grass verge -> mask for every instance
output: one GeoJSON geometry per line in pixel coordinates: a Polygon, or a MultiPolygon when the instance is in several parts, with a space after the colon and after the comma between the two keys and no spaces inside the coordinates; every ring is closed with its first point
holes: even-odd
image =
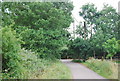
{"type": "Polygon", "coordinates": [[[41,71],[37,71],[30,74],[30,76],[34,76],[29,78],[33,79],[31,78],[38,79],[72,79],[72,76],[70,71],[69,68],[62,63],[58,60],[54,61],[50,61],[46,64],[49,64],[47,65],[46,66],[42,72],[41,71]]]}
{"type": "Polygon", "coordinates": [[[103,60],[93,59],[89,59],[91,60],[88,60],[84,63],[82,64],[84,64],[91,69],[102,76],[108,79],[118,79],[118,64],[110,61],[105,60],[101,61],[103,60]]]}
{"type": "Polygon", "coordinates": [[[52,63],[52,64],[49,68],[45,70],[42,76],[40,76],[40,78],[45,79],[71,79],[72,78],[71,73],[67,66],[66,66],[60,62],[58,61],[54,63],[52,63]]]}

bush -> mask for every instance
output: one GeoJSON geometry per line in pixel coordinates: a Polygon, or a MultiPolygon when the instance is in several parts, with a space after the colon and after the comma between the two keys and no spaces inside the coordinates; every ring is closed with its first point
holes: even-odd
{"type": "Polygon", "coordinates": [[[21,49],[20,45],[20,41],[18,38],[17,39],[15,35],[16,35],[15,31],[12,31],[10,27],[5,27],[1,29],[0,32],[2,32],[2,63],[3,61],[2,66],[3,78],[9,78],[7,77],[12,78],[23,78],[23,77],[25,73],[25,68],[20,64],[22,64],[22,60],[20,55],[19,53],[21,49]]]}
{"type": "Polygon", "coordinates": [[[107,40],[103,45],[103,46],[108,53],[107,58],[109,58],[110,57],[112,61],[112,57],[118,52],[118,43],[116,39],[114,38],[111,39],[107,40]]]}
{"type": "Polygon", "coordinates": [[[27,70],[26,69],[27,73],[27,78],[30,79],[35,78],[39,75],[42,75],[43,72],[46,68],[47,67],[50,65],[49,62],[50,64],[49,60],[39,59],[38,58],[36,53],[29,50],[22,49],[20,53],[21,56],[24,63],[23,64],[23,65],[27,70]]]}
{"type": "MultiPolygon", "coordinates": [[[[3,40],[2,47],[2,52],[3,50],[2,55],[3,59],[2,62],[3,60],[2,68],[3,66],[2,71],[2,78],[5,79],[31,79],[36,78],[38,79],[43,78],[43,79],[48,77],[44,77],[47,76],[50,78],[52,78],[52,74],[53,73],[55,74],[54,76],[54,78],[56,74],[58,75],[60,72],[61,74],[61,76],[57,76],[56,78],[56,79],[59,78],[65,78],[69,77],[69,71],[62,71],[64,70],[60,68],[63,67],[62,64],[58,62],[58,61],[54,59],[55,60],[47,59],[41,59],[38,57],[36,56],[40,54],[38,54],[29,50],[21,49],[21,42],[19,38],[16,38],[16,32],[14,31],[9,27],[4,27],[4,29],[3,27],[1,31],[0,29],[0,33],[2,33],[2,42],[3,40]],[[58,67],[56,67],[54,72],[49,70],[53,69],[52,67],[54,65],[58,67]],[[57,70],[60,70],[58,71],[59,73],[57,73],[57,70]],[[46,71],[49,71],[49,72],[47,73],[46,71]],[[47,74],[51,74],[50,76],[47,74]],[[63,75],[65,74],[67,73],[67,75],[63,75]],[[42,77],[43,75],[45,76],[43,77],[42,77]],[[62,65],[58,65],[60,64],[61,64],[62,65]]],[[[64,69],[67,70],[67,68],[64,69]]]]}
{"type": "Polygon", "coordinates": [[[74,59],[76,60],[72,60],[72,62],[81,63],[83,63],[83,60],[78,60],[74,59]]]}
{"type": "Polygon", "coordinates": [[[118,42],[118,52],[120,52],[120,40],[116,41],[118,42]]]}

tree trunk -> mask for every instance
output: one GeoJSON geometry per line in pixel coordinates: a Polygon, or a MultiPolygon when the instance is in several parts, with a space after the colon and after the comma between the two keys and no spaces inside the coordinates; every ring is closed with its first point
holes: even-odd
{"type": "Polygon", "coordinates": [[[110,58],[112,62],[112,57],[110,57],[110,58]]]}
{"type": "Polygon", "coordinates": [[[86,58],[86,53],[85,53],[83,61],[84,63],[87,59],[86,58]]]}
{"type": "Polygon", "coordinates": [[[102,56],[102,62],[104,60],[104,56],[102,56]]]}
{"type": "Polygon", "coordinates": [[[105,60],[105,51],[103,57],[105,60]]]}
{"type": "Polygon", "coordinates": [[[91,37],[89,38],[92,38],[92,30],[93,28],[91,24],[91,37]]]}

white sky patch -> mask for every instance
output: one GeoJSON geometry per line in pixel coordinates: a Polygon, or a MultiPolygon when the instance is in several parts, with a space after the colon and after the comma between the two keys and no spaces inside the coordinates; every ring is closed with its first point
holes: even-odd
{"type": "MultiPolygon", "coordinates": [[[[95,7],[97,7],[98,10],[101,10],[103,8],[104,5],[103,4],[108,4],[111,5],[113,8],[115,8],[118,13],[118,3],[120,0],[71,0],[73,2],[73,5],[74,5],[74,9],[73,9],[72,14],[77,21],[75,21],[75,25],[78,25],[79,24],[79,22],[82,22],[83,21],[82,17],[79,16],[79,11],[80,11],[80,9],[84,5],[88,3],[92,3],[95,4],[95,7]],[[77,22],[78,21],[78,22],[77,22]]],[[[69,32],[71,32],[72,33],[73,32],[73,24],[70,25],[70,29],[69,29],[69,32]]]]}

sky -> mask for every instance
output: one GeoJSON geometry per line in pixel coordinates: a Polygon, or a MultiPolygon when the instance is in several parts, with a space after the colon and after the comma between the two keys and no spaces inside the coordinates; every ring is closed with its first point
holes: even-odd
{"type": "MultiPolygon", "coordinates": [[[[118,11],[118,3],[120,0],[70,0],[73,2],[74,8],[72,12],[72,14],[77,21],[75,21],[75,25],[79,25],[77,24],[81,21],[83,21],[82,17],[79,16],[79,12],[81,7],[83,6],[81,5],[84,5],[88,3],[92,3],[95,4],[95,5],[99,11],[100,10],[103,8],[103,4],[109,4],[110,5],[118,11]]],[[[70,27],[69,31],[72,32],[73,30],[73,24],[71,24],[70,27]]]]}

